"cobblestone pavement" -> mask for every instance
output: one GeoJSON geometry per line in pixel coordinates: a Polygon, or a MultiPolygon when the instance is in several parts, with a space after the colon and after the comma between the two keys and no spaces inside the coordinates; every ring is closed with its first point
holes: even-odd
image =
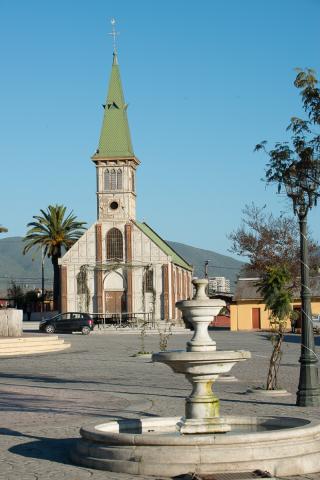
{"type": "MultiPolygon", "coordinates": [[[[69,448],[79,435],[79,426],[93,423],[98,424],[108,418],[123,418],[158,415],[173,416],[184,414],[184,398],[190,391],[190,386],[183,376],[173,374],[169,368],[161,364],[153,364],[148,360],[131,356],[141,348],[138,335],[120,335],[112,334],[84,336],[75,334],[63,336],[73,345],[69,350],[57,353],[1,359],[0,388],[0,480],[88,480],[127,480],[133,476],[97,471],[72,465],[68,457],[69,448]]],[[[221,401],[221,413],[226,414],[273,415],[299,416],[320,419],[320,409],[296,407],[294,403],[299,371],[299,336],[288,335],[284,347],[284,354],[280,374],[281,386],[291,392],[293,396],[276,398],[260,398],[255,393],[246,394],[248,386],[262,385],[266,376],[271,346],[265,333],[233,333],[226,331],[214,332],[219,349],[249,349],[253,358],[236,366],[231,372],[240,380],[235,383],[217,383],[216,391],[221,401]]],[[[185,348],[186,335],[173,335],[169,342],[169,349],[185,348]]],[[[145,338],[146,350],[159,351],[159,342],[157,334],[145,338]]],[[[320,473],[291,479],[320,479],[320,473]]]]}

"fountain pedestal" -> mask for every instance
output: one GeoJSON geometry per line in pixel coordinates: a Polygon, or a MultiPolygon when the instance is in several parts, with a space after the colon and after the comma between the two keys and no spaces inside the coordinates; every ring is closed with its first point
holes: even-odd
{"type": "Polygon", "coordinates": [[[224,419],[219,416],[220,408],[219,399],[213,394],[212,389],[213,382],[218,378],[218,375],[188,375],[187,373],[186,377],[192,385],[193,389],[190,396],[186,398],[185,411],[185,417],[177,424],[179,431],[183,434],[227,432],[231,430],[230,425],[227,425],[224,419]]]}

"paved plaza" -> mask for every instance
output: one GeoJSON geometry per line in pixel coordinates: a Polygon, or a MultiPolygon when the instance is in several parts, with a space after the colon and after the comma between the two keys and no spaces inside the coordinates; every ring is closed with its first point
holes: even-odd
{"type": "MultiPolygon", "coordinates": [[[[61,480],[110,479],[127,480],[133,476],[98,471],[71,465],[68,456],[69,449],[79,434],[79,427],[83,425],[103,423],[106,419],[148,416],[176,416],[184,414],[184,397],[190,393],[190,386],[182,375],[173,374],[167,366],[160,364],[152,364],[150,360],[132,356],[141,349],[139,335],[110,334],[84,336],[75,334],[61,336],[71,343],[71,349],[62,352],[6,359],[1,359],[0,460],[0,480],[61,480]]],[[[252,359],[235,366],[232,372],[240,381],[233,383],[217,383],[216,391],[221,401],[221,414],[264,415],[296,416],[320,419],[320,409],[295,407],[295,399],[299,370],[299,336],[287,335],[283,350],[284,354],[280,374],[280,385],[294,394],[288,397],[268,398],[246,393],[248,387],[262,385],[266,378],[271,346],[266,333],[237,333],[225,331],[213,332],[219,349],[246,349],[252,351],[252,359]]],[[[169,338],[169,349],[184,349],[186,340],[191,336],[179,334],[169,338]]],[[[146,350],[159,351],[159,335],[148,335],[145,340],[146,350]]],[[[289,477],[299,479],[320,479],[320,473],[301,477],[289,477]]]]}

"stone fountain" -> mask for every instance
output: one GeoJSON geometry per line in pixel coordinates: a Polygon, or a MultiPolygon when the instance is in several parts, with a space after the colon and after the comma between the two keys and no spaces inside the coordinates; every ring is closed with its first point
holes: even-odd
{"type": "Polygon", "coordinates": [[[250,351],[218,351],[208,332],[208,325],[224,304],[221,300],[208,298],[205,292],[207,281],[202,279],[193,281],[196,291],[194,298],[176,303],[184,316],[194,326],[194,335],[187,345],[186,351],[172,351],[153,354],[153,361],[167,364],[174,372],[184,374],[192,386],[192,393],[186,398],[185,413],[184,417],[161,417],[111,421],[98,425],[80,428],[81,438],[71,452],[71,458],[76,463],[93,468],[136,475],[173,476],[190,472],[201,474],[238,472],[252,471],[257,469],[269,471],[273,475],[295,475],[318,472],[320,468],[320,425],[315,421],[300,418],[280,417],[267,417],[219,416],[219,401],[212,391],[212,385],[219,375],[229,372],[236,363],[250,358],[250,351]]]}
{"type": "Polygon", "coordinates": [[[168,364],[175,373],[183,373],[192,385],[192,393],[186,400],[185,415],[177,426],[181,434],[204,434],[230,431],[231,427],[219,414],[219,401],[212,391],[213,382],[222,374],[229,372],[235,363],[251,357],[250,352],[242,351],[216,351],[216,342],[211,339],[208,331],[208,327],[214,316],[218,314],[221,309],[226,303],[222,300],[208,298],[205,291],[208,282],[205,278],[192,281],[197,291],[193,299],[179,302],[175,305],[182,311],[184,316],[192,325],[194,329],[194,335],[188,343],[186,352],[161,352],[153,355],[153,361],[168,364]]]}

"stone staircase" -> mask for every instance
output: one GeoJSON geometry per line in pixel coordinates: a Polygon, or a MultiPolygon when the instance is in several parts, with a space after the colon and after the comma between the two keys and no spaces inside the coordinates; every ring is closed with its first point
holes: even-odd
{"type": "Polygon", "coordinates": [[[55,352],[63,350],[68,348],[72,345],[64,342],[64,340],[55,335],[48,335],[37,334],[33,335],[25,335],[21,337],[0,337],[0,357],[13,357],[21,355],[26,355],[55,352]]]}

